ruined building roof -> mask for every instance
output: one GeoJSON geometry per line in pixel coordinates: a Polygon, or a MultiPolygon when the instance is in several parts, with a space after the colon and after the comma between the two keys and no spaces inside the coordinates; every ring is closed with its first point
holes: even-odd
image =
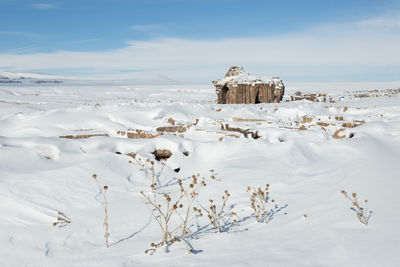
{"type": "Polygon", "coordinates": [[[221,79],[213,82],[215,86],[222,86],[229,83],[230,84],[250,84],[254,85],[259,84],[279,84],[283,82],[278,78],[280,77],[267,77],[263,76],[251,75],[248,73],[244,71],[243,67],[239,66],[232,66],[227,73],[224,78],[221,79]]]}

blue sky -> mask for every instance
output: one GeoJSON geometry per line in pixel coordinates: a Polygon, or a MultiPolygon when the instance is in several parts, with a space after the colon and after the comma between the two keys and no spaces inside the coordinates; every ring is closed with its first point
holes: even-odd
{"type": "Polygon", "coordinates": [[[226,71],[227,66],[234,64],[243,65],[252,73],[276,75],[298,81],[385,81],[400,80],[398,47],[400,40],[400,1],[390,0],[371,1],[365,0],[308,0],[299,1],[289,0],[276,1],[206,0],[73,0],[66,1],[0,0],[0,69],[9,70],[47,72],[61,74],[101,75],[105,73],[114,74],[136,71],[160,73],[181,80],[205,81],[226,71]]]}

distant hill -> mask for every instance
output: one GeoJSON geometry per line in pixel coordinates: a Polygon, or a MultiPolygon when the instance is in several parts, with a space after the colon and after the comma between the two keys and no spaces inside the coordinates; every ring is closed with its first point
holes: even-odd
{"type": "Polygon", "coordinates": [[[63,83],[72,84],[106,84],[180,84],[181,82],[171,79],[163,75],[144,72],[137,72],[117,74],[110,74],[99,76],[89,77],[91,76],[82,76],[78,77],[47,74],[38,73],[20,72],[0,71],[0,84],[65,84],[63,83]]]}
{"type": "Polygon", "coordinates": [[[34,73],[14,72],[4,71],[0,71],[0,84],[23,84],[27,83],[40,84],[45,83],[60,84],[64,82],[62,81],[69,78],[67,77],[54,75],[44,74],[34,73]]]}

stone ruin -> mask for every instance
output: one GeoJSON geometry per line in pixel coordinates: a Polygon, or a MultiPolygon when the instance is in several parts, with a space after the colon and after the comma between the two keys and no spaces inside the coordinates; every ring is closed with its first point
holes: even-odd
{"type": "Polygon", "coordinates": [[[282,81],[277,77],[270,78],[266,77],[251,75],[244,71],[243,67],[237,66],[232,66],[227,73],[224,78],[212,82],[216,88],[216,92],[218,97],[217,103],[222,104],[252,104],[265,103],[280,102],[284,94],[285,87],[282,81]]]}

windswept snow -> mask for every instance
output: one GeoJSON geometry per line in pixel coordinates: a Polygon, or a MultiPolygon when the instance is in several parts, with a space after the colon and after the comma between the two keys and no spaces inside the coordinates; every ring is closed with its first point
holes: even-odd
{"type": "MultiPolygon", "coordinates": [[[[399,266],[400,233],[398,227],[400,220],[399,168],[400,156],[400,99],[398,95],[366,98],[343,97],[342,91],[332,91],[338,103],[317,103],[305,101],[251,105],[216,105],[213,85],[65,85],[2,85],[0,89],[0,266],[211,266],[399,266]],[[151,256],[144,253],[151,243],[161,241],[160,229],[143,202],[140,191],[148,191],[151,180],[137,164],[128,163],[134,159],[124,154],[134,153],[141,157],[153,159],[154,149],[169,149],[172,153],[160,177],[163,192],[174,194],[174,178],[184,179],[198,173],[207,177],[210,169],[214,169],[219,181],[210,181],[200,195],[201,200],[219,199],[225,189],[230,191],[232,208],[242,220],[228,232],[216,233],[210,226],[189,242],[198,253],[188,254],[189,246],[183,242],[172,245],[168,254],[161,248],[151,256]],[[262,187],[270,183],[270,193],[279,209],[267,224],[254,222],[246,186],[262,187]],[[171,126],[168,118],[173,118],[175,125],[191,125],[186,132],[174,135],[168,134],[151,139],[131,139],[119,133],[138,129],[155,134],[158,126],[171,126]],[[95,172],[102,185],[108,185],[110,232],[110,247],[106,250],[104,243],[102,197],[92,176],[95,172]],[[341,194],[341,190],[357,193],[361,204],[373,211],[368,226],[361,225],[351,208],[351,203],[341,194]],[[258,132],[260,139],[245,138],[240,132],[222,130],[220,125],[224,125],[258,132]],[[71,223],[61,228],[53,227],[59,210],[71,219],[71,223]],[[104,134],[85,139],[65,139],[58,136],[104,134]],[[342,127],[345,139],[333,139],[333,134],[342,127]],[[343,123],[360,123],[358,127],[351,128],[343,127],[343,123]],[[302,125],[308,130],[298,130],[302,125]]],[[[163,167],[156,160],[156,172],[163,167]]]]}

